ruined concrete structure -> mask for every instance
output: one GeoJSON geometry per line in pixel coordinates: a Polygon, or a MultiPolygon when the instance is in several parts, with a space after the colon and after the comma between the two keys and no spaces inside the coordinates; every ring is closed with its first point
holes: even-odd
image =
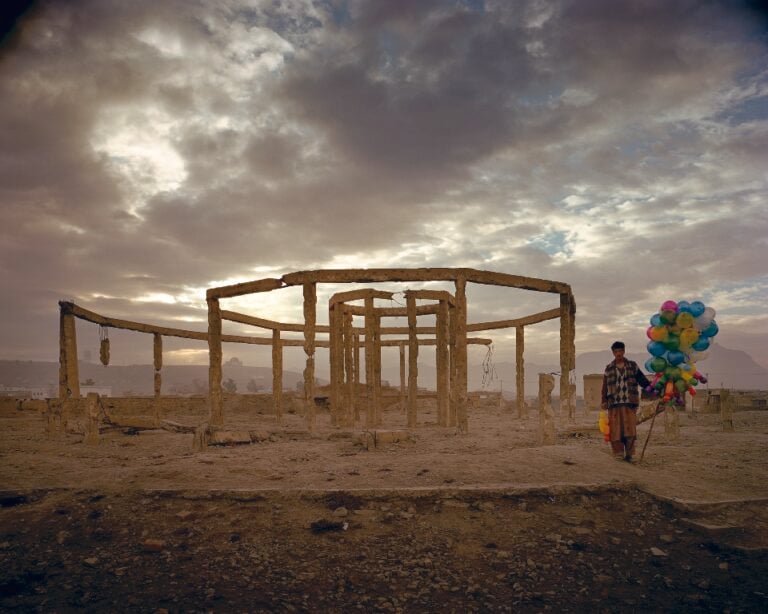
{"type": "Polygon", "coordinates": [[[489,345],[492,339],[469,337],[468,333],[513,328],[516,334],[517,415],[525,417],[524,384],[524,327],[560,318],[561,411],[573,420],[575,411],[574,390],[568,374],[575,368],[574,328],[575,302],[569,285],[559,282],[466,268],[422,268],[418,269],[355,269],[306,271],[209,289],[206,297],[208,308],[208,333],[143,324],[106,317],[84,309],[70,302],[60,302],[60,360],[59,399],[79,398],[75,317],[101,325],[152,334],[154,338],[155,397],[161,397],[162,336],[173,336],[207,341],[209,352],[209,425],[215,428],[224,425],[222,378],[222,342],[271,345],[272,353],[274,413],[279,424],[282,416],[282,367],[284,346],[301,346],[305,352],[304,403],[308,430],[315,430],[315,356],[317,348],[328,348],[331,378],[330,397],[332,425],[350,428],[363,418],[366,429],[381,426],[382,420],[381,348],[398,346],[400,358],[400,388],[409,427],[417,426],[418,388],[418,356],[422,346],[434,346],[436,354],[438,424],[456,427],[462,434],[468,431],[467,346],[471,344],[489,345]],[[472,283],[558,294],[560,307],[519,318],[470,323],[467,317],[467,285],[472,283]],[[303,297],[303,322],[287,323],[222,309],[222,300],[301,286],[303,297]],[[317,289],[319,284],[370,284],[394,282],[410,284],[453,283],[453,292],[425,289],[408,289],[404,292],[406,305],[397,307],[380,304],[393,299],[394,293],[370,287],[332,294],[328,303],[328,325],[317,324],[317,289]],[[271,332],[267,337],[223,334],[224,320],[252,326],[271,332]],[[407,318],[407,326],[387,326],[381,322],[389,318],[407,318]],[[434,316],[434,326],[420,326],[419,316],[434,316]],[[302,339],[285,338],[287,332],[302,333],[302,339]],[[361,373],[361,350],[364,358],[365,374],[361,373]]]}

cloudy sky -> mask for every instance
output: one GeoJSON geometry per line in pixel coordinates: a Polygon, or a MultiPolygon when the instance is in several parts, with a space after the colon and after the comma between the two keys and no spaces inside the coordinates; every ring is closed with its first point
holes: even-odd
{"type": "MultiPolygon", "coordinates": [[[[720,345],[747,351],[768,367],[768,23],[758,1],[472,0],[162,0],[49,0],[35,3],[2,39],[0,51],[0,359],[58,360],[58,300],[69,299],[103,315],[205,331],[205,288],[308,269],[350,267],[472,267],[571,283],[577,303],[577,352],[603,349],[618,337],[643,354],[648,319],[665,299],[700,300],[717,310],[720,345]]],[[[558,296],[469,286],[470,321],[512,318],[555,307],[558,296]]],[[[300,293],[285,291],[223,305],[267,318],[299,321],[300,293]]],[[[151,338],[112,331],[114,363],[151,363],[151,338]]],[[[526,359],[557,362],[557,322],[528,329],[526,359]]],[[[205,347],[200,342],[166,341],[166,362],[206,362],[205,347]]],[[[80,350],[98,358],[98,326],[78,326],[80,350]]],[[[495,334],[497,361],[514,357],[514,330],[495,334]]],[[[248,348],[225,346],[225,357],[236,355],[253,365],[261,359],[248,348]]]]}

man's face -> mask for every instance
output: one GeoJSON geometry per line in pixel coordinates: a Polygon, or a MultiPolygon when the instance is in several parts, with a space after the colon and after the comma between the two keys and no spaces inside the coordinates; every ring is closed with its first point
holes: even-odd
{"type": "Polygon", "coordinates": [[[612,351],[615,358],[616,359],[620,360],[624,359],[625,349],[621,348],[617,348],[613,350],[612,351]]]}

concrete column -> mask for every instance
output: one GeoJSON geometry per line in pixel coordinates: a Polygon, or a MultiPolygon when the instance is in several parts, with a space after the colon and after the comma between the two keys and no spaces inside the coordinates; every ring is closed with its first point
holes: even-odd
{"type": "Polygon", "coordinates": [[[417,318],[416,315],[416,301],[415,297],[406,293],[406,299],[408,323],[409,350],[408,355],[409,362],[408,373],[408,397],[407,424],[409,428],[415,428],[417,424],[418,376],[418,339],[416,333],[417,318]]]}
{"type": "Polygon", "coordinates": [[[458,432],[465,435],[468,431],[467,402],[467,312],[466,281],[465,277],[459,277],[455,283],[456,291],[455,295],[456,307],[455,313],[456,317],[456,360],[455,358],[457,384],[456,389],[458,396],[456,400],[456,419],[458,432]]]}
{"type": "Polygon", "coordinates": [[[399,347],[400,384],[400,391],[399,400],[401,412],[405,412],[406,406],[406,366],[405,345],[400,343],[399,347]]]}
{"type": "Polygon", "coordinates": [[[283,407],[282,400],[283,376],[283,354],[281,337],[281,333],[279,329],[275,328],[272,334],[272,384],[273,404],[276,421],[278,425],[282,424],[282,411],[283,407]]]}
{"type": "Polygon", "coordinates": [[[364,298],[364,305],[365,313],[364,317],[365,339],[365,345],[364,349],[366,373],[366,418],[365,422],[366,428],[373,428],[376,424],[375,419],[374,396],[374,383],[375,379],[374,372],[374,321],[375,317],[374,310],[374,300],[372,296],[364,298]]]}
{"type": "Polygon", "coordinates": [[[341,398],[343,370],[343,350],[341,342],[341,321],[339,317],[341,306],[332,304],[329,307],[329,355],[330,377],[330,418],[332,426],[339,426],[339,411],[341,403],[341,398]]]}
{"type": "Polygon", "coordinates": [[[163,349],[162,336],[158,333],[153,333],[153,346],[154,368],[155,371],[154,376],[154,394],[155,398],[161,397],[162,379],[161,374],[163,349]]]}
{"type": "Polygon", "coordinates": [[[222,377],[222,323],[219,299],[207,299],[208,309],[208,333],[209,355],[209,423],[215,426],[223,426],[224,419],[223,414],[222,377]]]}
{"type": "Polygon", "coordinates": [[[456,345],[456,324],[457,318],[456,314],[457,310],[454,306],[449,309],[449,319],[448,323],[449,337],[449,357],[450,389],[450,397],[448,411],[448,426],[456,426],[457,421],[456,417],[457,400],[459,396],[458,389],[457,367],[456,358],[457,354],[456,345]]]}
{"type": "Polygon", "coordinates": [[[316,410],[314,400],[315,360],[316,305],[317,301],[315,283],[305,283],[303,287],[304,339],[304,349],[306,356],[306,365],[304,371],[304,401],[307,419],[308,430],[314,433],[316,425],[316,410]]]}
{"type": "Polygon", "coordinates": [[[448,346],[449,342],[448,319],[448,305],[446,301],[440,301],[436,318],[436,361],[437,383],[437,421],[439,426],[447,426],[450,397],[450,366],[448,346]]]}
{"type": "Polygon", "coordinates": [[[375,426],[381,426],[382,422],[382,400],[381,359],[381,318],[374,310],[373,333],[373,374],[374,378],[373,395],[374,421],[375,426]]]}
{"type": "Polygon", "coordinates": [[[668,403],[664,415],[665,436],[670,441],[675,441],[679,440],[680,436],[679,416],[677,408],[674,403],[668,403]]]}
{"type": "Polygon", "coordinates": [[[98,445],[99,441],[99,394],[91,392],[87,394],[86,405],[85,428],[85,435],[84,442],[88,445],[98,445]]]}
{"type": "Polygon", "coordinates": [[[721,389],[719,394],[720,410],[722,429],[725,432],[734,432],[733,411],[733,400],[730,394],[730,391],[726,389],[721,389]]]}
{"type": "Polygon", "coordinates": [[[527,406],[525,400],[525,364],[524,357],[525,335],[525,330],[524,326],[516,326],[516,396],[517,412],[518,418],[528,418],[527,406]]]}
{"type": "Polygon", "coordinates": [[[354,394],[353,399],[355,424],[360,421],[360,412],[359,391],[361,382],[360,377],[360,347],[361,345],[359,333],[353,333],[353,385],[354,394]]]}
{"type": "Polygon", "coordinates": [[[60,366],[59,389],[59,398],[80,398],[79,374],[75,317],[68,309],[62,306],[60,312],[60,366]]]}
{"type": "Polygon", "coordinates": [[[354,376],[353,344],[355,340],[353,332],[353,315],[345,310],[343,313],[343,344],[344,366],[344,383],[343,406],[343,424],[346,426],[354,426],[354,419],[355,389],[354,376]]]}
{"type": "Polygon", "coordinates": [[[554,445],[556,441],[554,418],[554,414],[551,402],[551,395],[555,384],[553,375],[549,374],[539,373],[539,392],[538,396],[539,412],[539,422],[540,430],[539,437],[541,445],[554,445]]]}
{"type": "Polygon", "coordinates": [[[571,327],[570,323],[571,307],[570,294],[562,293],[560,297],[560,368],[561,372],[560,385],[560,414],[568,416],[569,421],[575,421],[575,409],[570,382],[570,372],[572,368],[573,358],[571,352],[571,327]]]}

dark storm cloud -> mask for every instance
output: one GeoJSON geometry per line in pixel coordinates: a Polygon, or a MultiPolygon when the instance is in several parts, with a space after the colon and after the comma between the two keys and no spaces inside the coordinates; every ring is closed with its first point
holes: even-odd
{"type": "MultiPolygon", "coordinates": [[[[765,191],[765,48],[754,13],[740,4],[695,1],[429,2],[108,2],[41,2],[24,19],[0,54],[0,268],[3,284],[17,291],[0,299],[8,349],[22,343],[6,314],[49,313],[52,297],[75,298],[119,317],[195,318],[200,309],[189,303],[136,302],[151,294],[178,296],[229,278],[250,278],[258,267],[319,268],[339,258],[381,266],[471,266],[568,281],[576,289],[587,330],[606,317],[598,312],[606,279],[621,298],[615,312],[630,311],[639,286],[651,301],[655,289],[676,282],[686,292],[761,275],[766,219],[759,206],[765,191]],[[625,253],[640,261],[636,277],[622,275],[625,253]],[[734,248],[731,235],[752,243],[750,252],[734,248]],[[658,272],[676,270],[673,281],[658,272]]],[[[492,295],[478,313],[503,311],[503,300],[492,295]]],[[[536,309],[537,299],[523,298],[518,305],[536,309]]],[[[50,349],[50,335],[34,343],[50,349]]],[[[18,316],[28,327],[35,319],[18,316]]]]}

